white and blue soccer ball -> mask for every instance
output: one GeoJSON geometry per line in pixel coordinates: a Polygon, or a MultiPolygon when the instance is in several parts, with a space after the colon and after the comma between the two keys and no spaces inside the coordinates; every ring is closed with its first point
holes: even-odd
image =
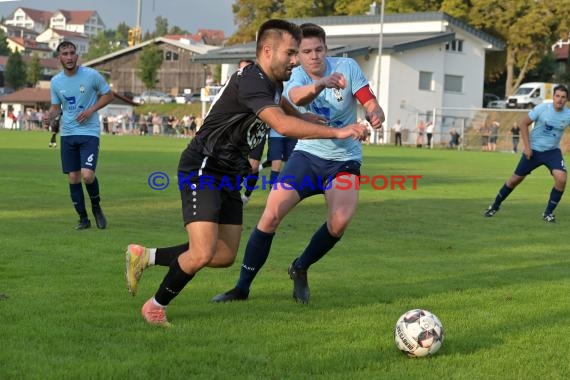
{"type": "Polygon", "coordinates": [[[437,316],[426,310],[420,309],[413,309],[403,314],[398,320],[395,326],[394,333],[394,338],[397,348],[410,357],[423,357],[433,355],[441,348],[444,338],[444,328],[437,316]]]}

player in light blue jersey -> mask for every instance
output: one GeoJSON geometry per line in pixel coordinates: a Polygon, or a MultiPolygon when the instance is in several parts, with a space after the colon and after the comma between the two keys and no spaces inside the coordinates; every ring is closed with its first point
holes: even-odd
{"type": "Polygon", "coordinates": [[[62,171],[68,175],[70,193],[75,209],[79,215],[79,222],[75,229],[82,230],[92,226],[86,211],[84,195],[81,181],[85,182],[86,189],[91,200],[92,210],[98,228],[103,229],[108,225],[100,205],[99,185],[95,172],[98,157],[100,129],[99,120],[97,111],[108,104],[113,98],[113,93],[104,78],[94,69],[77,65],[78,58],[75,45],[67,40],[58,44],[57,51],[63,71],[54,76],[50,82],[51,104],[49,111],[44,114],[43,123],[49,125],[51,119],[62,113],[60,136],[62,171]]]}
{"type": "MultiPolygon", "coordinates": [[[[274,235],[281,221],[302,199],[318,194],[324,194],[328,209],[327,220],[313,235],[303,253],[293,261],[289,269],[289,274],[294,283],[293,296],[296,301],[308,304],[309,294],[307,270],[333,248],[342,236],[356,210],[358,201],[358,179],[362,157],[361,142],[349,139],[334,139],[328,141],[317,139],[312,141],[300,140],[280,175],[278,182],[271,190],[263,213],[247,244],[238,282],[234,288],[213,298],[214,303],[248,299],[251,283],[268,258],[274,235]],[[352,184],[347,188],[337,186],[339,181],[352,184]]],[[[357,122],[357,102],[362,105],[373,128],[380,128],[385,119],[383,111],[369,87],[368,82],[356,62],[350,58],[339,58],[327,57],[326,37],[325,32],[320,26],[313,24],[302,24],[301,28],[303,35],[299,48],[300,67],[295,68],[283,92],[293,104],[321,117],[332,128],[340,128],[343,124],[357,122]]]]}
{"type": "Polygon", "coordinates": [[[523,144],[523,153],[514,173],[501,188],[493,204],[485,211],[484,216],[491,217],[500,209],[501,204],[516,187],[535,169],[543,165],[549,169],[554,180],[554,184],[545,210],[542,217],[545,222],[555,223],[556,219],[553,212],[561,199],[567,182],[567,171],[560,147],[560,142],[566,128],[570,126],[570,110],[566,105],[568,98],[568,89],[562,85],[554,87],[553,102],[540,104],[530,111],[520,124],[520,134],[523,144]],[[536,124],[529,135],[529,127],[532,123],[536,124]]]}

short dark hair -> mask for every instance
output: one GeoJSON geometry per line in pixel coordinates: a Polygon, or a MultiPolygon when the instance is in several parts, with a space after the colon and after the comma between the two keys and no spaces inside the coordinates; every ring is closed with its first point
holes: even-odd
{"type": "Polygon", "coordinates": [[[243,63],[245,67],[246,66],[254,63],[255,62],[249,59],[242,59],[238,62],[238,66],[241,66],[243,63]]]}
{"type": "Polygon", "coordinates": [[[553,90],[553,94],[557,91],[561,91],[565,92],[567,97],[568,97],[569,94],[568,89],[565,85],[560,84],[556,86],[555,86],[553,90]]]}
{"type": "Polygon", "coordinates": [[[68,47],[73,47],[75,51],[77,49],[76,45],[72,42],[71,41],[63,40],[63,41],[59,43],[56,49],[57,52],[59,53],[61,49],[68,47]]]}
{"type": "Polygon", "coordinates": [[[271,38],[282,37],[284,33],[288,33],[299,43],[302,37],[302,32],[298,25],[285,20],[275,19],[270,19],[262,24],[259,29],[257,34],[256,53],[257,56],[260,53],[264,43],[271,38]]]}
{"type": "Polygon", "coordinates": [[[316,24],[312,23],[305,23],[299,26],[302,32],[302,37],[305,38],[316,37],[322,40],[323,44],[327,45],[326,44],[326,33],[324,29],[320,26],[316,24]]]}

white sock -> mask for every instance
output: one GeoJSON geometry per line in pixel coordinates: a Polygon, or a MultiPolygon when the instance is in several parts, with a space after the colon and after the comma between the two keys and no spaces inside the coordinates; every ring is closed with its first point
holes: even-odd
{"type": "Polygon", "coordinates": [[[154,297],[153,296],[152,301],[154,305],[162,308],[166,308],[166,306],[160,304],[156,301],[154,297]]]}
{"type": "Polygon", "coordinates": [[[155,265],[156,251],[158,249],[154,248],[148,248],[149,252],[149,260],[148,265],[150,266],[155,265]]]}

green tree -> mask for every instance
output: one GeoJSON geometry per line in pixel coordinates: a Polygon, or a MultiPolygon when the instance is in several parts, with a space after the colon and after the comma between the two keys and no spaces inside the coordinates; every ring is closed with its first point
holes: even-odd
{"type": "Polygon", "coordinates": [[[114,39],[117,41],[127,41],[128,39],[128,33],[131,27],[124,22],[122,22],[118,24],[117,28],[114,33],[114,39]]]}
{"type": "MultiPolygon", "coordinates": [[[[557,2],[545,0],[537,0],[533,1],[521,0],[502,1],[494,0],[473,0],[468,15],[468,22],[475,27],[486,31],[503,39],[507,45],[503,55],[503,68],[506,72],[505,87],[505,96],[510,95],[524,80],[529,71],[535,68],[548,53],[552,44],[563,36],[568,36],[570,10],[566,2],[557,2]]],[[[445,8],[449,13],[454,16],[454,10],[445,8]]]]}
{"type": "Polygon", "coordinates": [[[11,51],[9,47],[8,48],[7,37],[3,29],[0,29],[0,56],[7,56],[9,55],[11,51]]]}
{"type": "Polygon", "coordinates": [[[26,79],[27,83],[34,87],[37,85],[41,78],[41,74],[42,68],[39,56],[35,52],[30,61],[27,65],[26,72],[26,79]]]}
{"type": "Polygon", "coordinates": [[[232,6],[232,10],[234,14],[234,19],[238,27],[237,31],[229,38],[228,44],[233,44],[250,42],[254,40],[256,32],[263,22],[270,18],[284,18],[283,5],[283,0],[237,0],[232,6]]]}
{"type": "Polygon", "coordinates": [[[177,35],[191,34],[188,31],[181,28],[177,26],[174,26],[169,29],[168,34],[177,35]]]}
{"type": "Polygon", "coordinates": [[[141,54],[137,63],[137,75],[144,84],[147,89],[155,89],[158,78],[158,71],[161,66],[163,59],[163,52],[156,44],[150,44],[141,50],[141,54]]]}
{"type": "Polygon", "coordinates": [[[16,51],[9,54],[4,73],[4,77],[7,84],[10,87],[17,90],[25,86],[26,84],[26,67],[25,63],[22,58],[21,54],[17,51],[16,51]]]}
{"type": "Polygon", "coordinates": [[[155,37],[161,37],[167,35],[168,31],[168,20],[165,18],[161,16],[157,16],[155,19],[155,34],[154,32],[155,37]]]}
{"type": "Polygon", "coordinates": [[[104,32],[100,32],[90,41],[89,50],[82,58],[85,61],[87,61],[98,58],[107,54],[109,54],[121,48],[120,44],[114,43],[114,39],[115,31],[106,31],[104,32]]]}

